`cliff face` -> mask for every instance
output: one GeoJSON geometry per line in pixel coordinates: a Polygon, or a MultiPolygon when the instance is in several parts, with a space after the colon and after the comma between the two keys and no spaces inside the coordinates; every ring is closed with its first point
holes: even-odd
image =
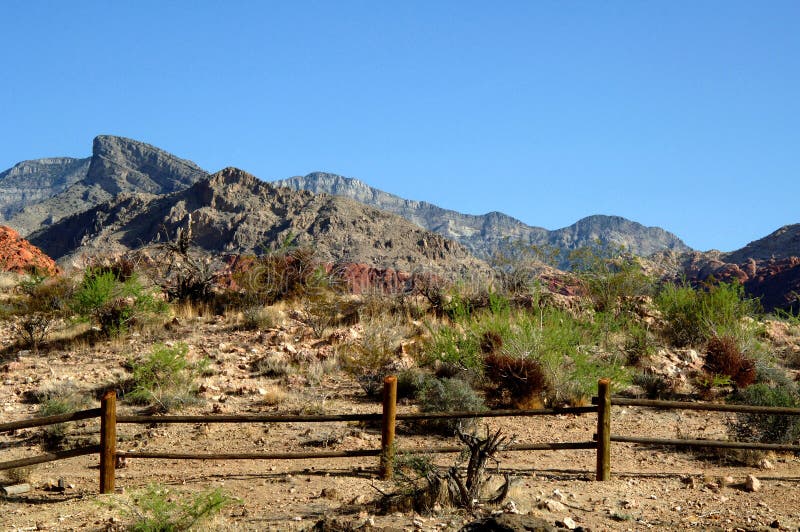
{"type": "Polygon", "coordinates": [[[67,158],[48,158],[21,162],[10,169],[0,173],[0,220],[11,218],[26,206],[47,199],[60,193],[70,186],[85,178],[89,167],[90,158],[81,159],[67,158]]]}
{"type": "Polygon", "coordinates": [[[604,243],[624,247],[635,254],[645,256],[664,250],[686,251],[690,249],[677,236],[657,227],[648,227],[620,217],[599,215],[587,217],[568,227],[551,231],[541,227],[529,226],[514,218],[499,212],[492,212],[482,215],[471,215],[445,209],[426,202],[407,200],[371,187],[358,180],[331,174],[317,172],[305,176],[272,182],[276,186],[286,187],[296,190],[309,190],[316,193],[325,193],[347,197],[374,207],[395,213],[427,229],[459,242],[479,258],[488,259],[498,252],[509,252],[509,244],[520,243],[530,245],[555,247],[561,251],[560,267],[568,267],[567,255],[574,249],[593,244],[598,240],[604,243]]]}
{"type": "Polygon", "coordinates": [[[169,195],[123,194],[94,208],[62,220],[33,234],[30,239],[56,259],[66,259],[75,255],[126,251],[173,238],[179,228],[188,229],[194,242],[207,251],[217,253],[259,253],[292,239],[300,245],[313,245],[320,259],[326,261],[360,263],[377,268],[394,268],[409,272],[422,269],[436,273],[465,275],[474,272],[485,272],[487,267],[460,245],[419,227],[397,216],[344,198],[274,187],[238,169],[228,168],[194,184],[189,188],[169,195]]]}
{"type": "MultiPolygon", "coordinates": [[[[47,182],[46,175],[52,175],[51,180],[64,186],[42,187],[37,195],[19,199],[7,217],[8,224],[25,236],[42,226],[52,224],[63,218],[91,208],[123,192],[134,193],[163,194],[180,190],[207,176],[206,172],[190,161],[184,160],[148,144],[121,137],[111,136],[99,136],[94,139],[92,156],[88,159],[44,159],[22,163],[27,168],[66,168],[59,173],[55,171],[49,173],[16,170],[13,182],[19,188],[26,188],[37,181],[47,182]],[[58,166],[44,161],[73,161],[58,166]]],[[[14,171],[18,165],[7,172],[14,171]]]]}

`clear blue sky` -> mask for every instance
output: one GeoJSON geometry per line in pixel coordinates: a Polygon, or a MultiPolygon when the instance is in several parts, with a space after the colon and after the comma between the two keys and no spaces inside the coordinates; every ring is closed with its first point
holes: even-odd
{"type": "Polygon", "coordinates": [[[614,214],[673,231],[694,248],[733,250],[786,224],[800,222],[800,1],[781,1],[434,1],[207,2],[199,1],[1,1],[2,46],[0,50],[0,170],[22,160],[50,156],[89,156],[95,134],[116,134],[145,141],[192,160],[211,172],[233,164],[269,181],[319,170],[358,178],[385,191],[471,213],[501,210],[532,225],[558,229],[590,214],[614,214]]]}

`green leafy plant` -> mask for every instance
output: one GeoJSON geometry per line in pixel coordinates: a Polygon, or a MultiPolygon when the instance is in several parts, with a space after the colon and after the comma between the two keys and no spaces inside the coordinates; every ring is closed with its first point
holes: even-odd
{"type": "Polygon", "coordinates": [[[745,321],[759,312],[760,307],[757,301],[746,297],[742,286],[737,283],[715,283],[711,282],[703,289],[695,289],[685,283],[678,285],[669,283],[663,286],[656,298],[656,305],[662,313],[666,323],[664,331],[666,337],[675,346],[699,345],[715,336],[734,338],[740,347],[747,347],[754,337],[754,325],[745,321]]]}
{"type": "Polygon", "coordinates": [[[208,362],[204,359],[193,364],[187,359],[188,347],[184,342],[171,347],[158,343],[144,359],[137,361],[128,361],[134,375],[128,386],[130,390],[125,395],[125,399],[131,403],[149,405],[160,411],[169,411],[195,401],[197,392],[196,378],[203,373],[208,362]]]}
{"type": "Polygon", "coordinates": [[[227,506],[240,501],[228,495],[220,488],[202,492],[194,495],[182,494],[171,490],[165,487],[151,484],[131,497],[132,503],[126,506],[124,513],[126,517],[134,519],[129,528],[135,532],[175,532],[189,530],[212,518],[227,506]]]}
{"type": "Polygon", "coordinates": [[[71,307],[77,314],[98,324],[102,333],[111,336],[115,336],[125,332],[136,320],[155,314],[167,312],[166,302],[159,298],[154,291],[145,287],[134,273],[125,278],[120,278],[115,270],[104,268],[89,268],[85,273],[81,284],[73,295],[71,307]]]}

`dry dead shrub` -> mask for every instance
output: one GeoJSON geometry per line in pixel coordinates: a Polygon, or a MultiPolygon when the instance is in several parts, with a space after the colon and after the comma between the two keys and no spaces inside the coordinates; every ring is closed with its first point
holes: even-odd
{"type": "Polygon", "coordinates": [[[706,361],[703,370],[712,375],[727,375],[740,388],[745,388],[756,381],[756,370],[754,361],[743,354],[739,348],[735,339],[727,336],[714,336],[708,341],[706,361]]]}
{"type": "Polygon", "coordinates": [[[381,502],[382,513],[393,513],[399,511],[416,511],[422,513],[429,513],[437,506],[473,510],[486,504],[499,504],[507,497],[512,481],[509,474],[504,474],[504,483],[493,493],[487,494],[489,482],[493,476],[486,472],[488,462],[492,461],[497,462],[496,454],[504,449],[509,440],[498,431],[490,433],[487,428],[486,436],[482,437],[457,430],[456,434],[464,446],[464,450],[455,465],[446,469],[435,466],[429,455],[414,455],[406,457],[398,457],[396,482],[401,492],[385,496],[381,502]],[[464,457],[468,460],[465,467],[461,467],[464,457]]]}
{"type": "Polygon", "coordinates": [[[540,363],[530,358],[521,358],[500,354],[490,354],[484,358],[484,368],[485,386],[488,399],[495,404],[520,408],[540,408],[543,404],[543,396],[549,387],[545,372],[540,363]]]}

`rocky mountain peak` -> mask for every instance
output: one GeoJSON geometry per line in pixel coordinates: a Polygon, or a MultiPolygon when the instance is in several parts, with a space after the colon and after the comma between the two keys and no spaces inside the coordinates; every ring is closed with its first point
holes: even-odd
{"type": "Polygon", "coordinates": [[[187,187],[209,174],[191,161],[179,158],[167,152],[146,143],[123,137],[107,135],[100,135],[93,140],[93,153],[84,184],[91,185],[98,185],[104,190],[112,194],[123,192],[144,192],[154,194],[170,193],[187,187]]]}

